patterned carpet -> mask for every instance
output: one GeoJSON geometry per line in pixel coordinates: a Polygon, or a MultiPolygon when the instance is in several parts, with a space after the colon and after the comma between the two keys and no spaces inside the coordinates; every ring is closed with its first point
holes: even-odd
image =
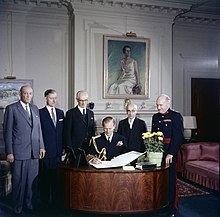
{"type": "Polygon", "coordinates": [[[187,197],[201,195],[207,195],[211,193],[209,191],[204,189],[201,187],[196,186],[196,184],[194,185],[195,184],[190,184],[182,180],[178,179],[177,183],[178,189],[179,198],[180,197],[187,197]]]}

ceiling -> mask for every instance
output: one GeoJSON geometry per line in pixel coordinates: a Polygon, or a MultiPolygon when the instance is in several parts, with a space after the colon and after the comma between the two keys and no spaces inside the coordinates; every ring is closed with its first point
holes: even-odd
{"type": "MultiPolygon", "coordinates": [[[[4,0],[0,0],[0,4],[2,2],[13,2],[17,4],[17,5],[21,3],[28,4],[35,4],[35,3],[39,6],[41,6],[41,4],[46,4],[49,8],[53,5],[57,5],[59,8],[62,4],[63,5],[70,9],[73,7],[71,6],[77,3],[77,2],[82,4],[97,5],[102,4],[100,5],[110,4],[108,5],[113,5],[117,4],[122,6],[123,8],[126,3],[129,7],[133,8],[133,6],[138,5],[142,8],[142,5],[163,6],[162,7],[168,8],[173,6],[180,9],[184,9],[182,10],[184,17],[186,16],[190,16],[194,17],[194,15],[203,17],[212,18],[217,19],[215,20],[220,20],[220,0],[4,0]]],[[[153,10],[154,7],[149,8],[153,10]]]]}
{"type": "Polygon", "coordinates": [[[191,6],[191,12],[196,13],[201,13],[209,15],[220,15],[220,0],[154,0],[156,1],[166,3],[175,3],[186,4],[187,6],[191,6]]]}

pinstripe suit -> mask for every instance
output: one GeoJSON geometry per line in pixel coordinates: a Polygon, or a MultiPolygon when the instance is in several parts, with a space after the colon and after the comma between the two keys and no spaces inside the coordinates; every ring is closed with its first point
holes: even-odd
{"type": "Polygon", "coordinates": [[[40,149],[44,149],[44,146],[42,137],[40,121],[39,111],[36,105],[29,104],[30,108],[31,116],[30,118],[27,113],[22,106],[20,101],[19,101],[6,107],[4,118],[3,131],[4,139],[6,147],[6,155],[13,154],[14,160],[11,165],[12,171],[12,181],[14,212],[19,213],[21,212],[24,204],[27,208],[32,209],[34,205],[34,197],[36,193],[37,176],[39,171],[39,165],[40,149]]]}

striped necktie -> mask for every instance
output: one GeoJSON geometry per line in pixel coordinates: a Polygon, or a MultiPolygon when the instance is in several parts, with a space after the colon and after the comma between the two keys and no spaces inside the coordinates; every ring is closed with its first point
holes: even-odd
{"type": "Polygon", "coordinates": [[[56,121],[54,111],[52,107],[51,109],[51,113],[53,122],[56,127],[56,121]]]}
{"type": "Polygon", "coordinates": [[[28,115],[29,118],[30,116],[30,112],[28,108],[28,105],[26,105],[25,108],[28,115]]]}

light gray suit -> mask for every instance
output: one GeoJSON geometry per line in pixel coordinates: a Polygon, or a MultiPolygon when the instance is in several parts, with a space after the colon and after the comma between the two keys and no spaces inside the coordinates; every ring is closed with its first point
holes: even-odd
{"type": "Polygon", "coordinates": [[[15,159],[11,166],[12,170],[12,182],[13,192],[14,212],[19,214],[22,210],[24,202],[27,208],[32,209],[34,204],[34,200],[33,196],[35,193],[38,173],[39,171],[39,157],[40,149],[44,149],[40,122],[39,111],[36,105],[29,104],[31,113],[30,118],[27,113],[24,109],[19,101],[7,106],[4,117],[3,132],[6,148],[6,154],[13,154],[15,159]]]}

